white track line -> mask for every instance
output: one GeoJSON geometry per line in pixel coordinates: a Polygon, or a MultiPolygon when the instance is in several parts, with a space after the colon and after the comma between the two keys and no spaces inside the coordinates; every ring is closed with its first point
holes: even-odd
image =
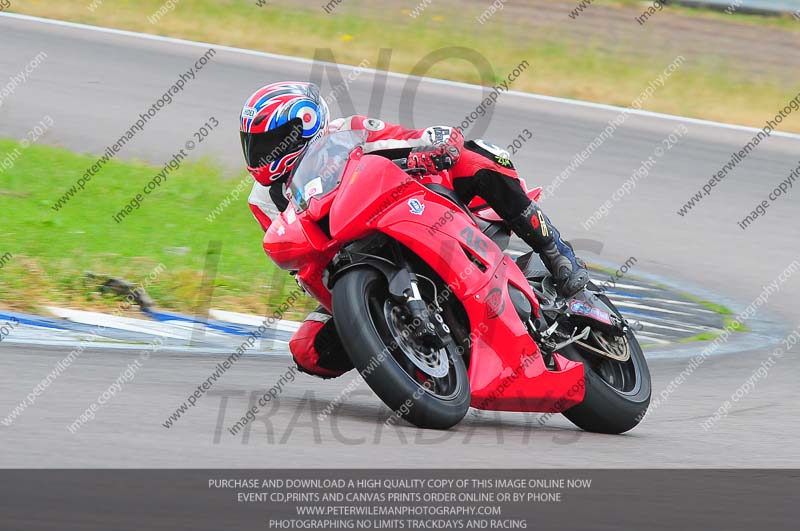
{"type": "Polygon", "coordinates": [[[637,320],[640,325],[646,328],[656,328],[681,332],[686,333],[693,332],[692,328],[684,327],[677,327],[657,324],[651,321],[647,321],[637,320]]]}
{"type": "MultiPolygon", "coordinates": [[[[212,48],[229,52],[303,64],[318,64],[338,67],[344,70],[386,74],[388,77],[423,81],[429,83],[480,91],[486,90],[483,86],[461,82],[382,71],[350,65],[336,64],[308,59],[215,44],[102,27],[12,13],[0,13],[2,17],[86,30],[201,48],[212,48]]],[[[504,94],[523,98],[610,111],[681,122],[732,130],[756,133],[762,130],[752,127],[705,120],[649,111],[627,108],[605,104],[517,91],[509,91],[504,94]]],[[[775,131],[771,135],[800,141],[800,134],[775,131]]]]}
{"type": "Polygon", "coordinates": [[[658,317],[658,322],[669,325],[681,327],[685,327],[696,331],[701,332],[721,330],[714,327],[710,327],[705,325],[699,325],[690,323],[683,321],[674,320],[669,318],[666,316],[664,317],[658,317]]]}
{"type": "Polygon", "coordinates": [[[606,288],[610,290],[616,291],[617,288],[623,288],[628,290],[639,291],[651,291],[655,288],[651,287],[629,284],[618,283],[610,287],[606,288]]]}
{"type": "Polygon", "coordinates": [[[644,321],[640,320],[638,321],[642,326],[684,332],[693,332],[697,331],[706,332],[722,332],[722,329],[712,327],[693,325],[679,326],[681,325],[673,326],[668,326],[663,324],[659,324],[651,321],[644,321]]]}
{"type": "MultiPolygon", "coordinates": [[[[178,326],[143,320],[110,315],[101,313],[46,306],[46,310],[57,317],[79,323],[112,329],[123,330],[161,337],[183,340],[192,339],[193,329],[184,325],[178,326]]],[[[205,335],[210,335],[221,338],[227,336],[206,331],[205,335]]]]}
{"type": "Polygon", "coordinates": [[[93,338],[89,332],[70,330],[65,330],[41,327],[32,325],[22,324],[15,328],[13,333],[3,339],[3,343],[10,342],[13,340],[20,341],[35,340],[45,336],[49,339],[55,342],[73,342],[77,340],[88,340],[105,339],[103,338],[93,338]]]}
{"type": "Polygon", "coordinates": [[[671,344],[672,342],[661,339],[642,332],[636,332],[635,335],[638,340],[643,340],[663,345],[671,344]]]}
{"type": "Polygon", "coordinates": [[[701,311],[705,313],[717,313],[710,310],[698,303],[693,301],[683,301],[672,299],[655,298],[651,299],[671,305],[682,306],[688,306],[693,307],[694,310],[701,311]]]}
{"type": "Polygon", "coordinates": [[[625,308],[640,309],[644,310],[660,312],[665,313],[676,315],[691,316],[691,313],[675,311],[662,308],[654,307],[646,305],[623,301],[617,301],[616,305],[621,308],[625,308]]]}
{"type": "Polygon", "coordinates": [[[160,323],[164,325],[173,327],[178,330],[182,330],[187,332],[190,334],[189,339],[194,339],[193,333],[201,332],[204,338],[229,338],[231,335],[217,330],[206,327],[202,322],[191,322],[178,319],[166,319],[161,321],[157,321],[154,323],[160,323]]]}
{"type": "MultiPolygon", "coordinates": [[[[636,304],[643,304],[643,302],[648,302],[655,303],[655,302],[683,307],[690,306],[691,311],[698,313],[714,314],[717,313],[704,307],[697,303],[690,301],[680,301],[672,299],[653,297],[643,299],[639,297],[622,295],[616,293],[611,296],[616,300],[623,299],[630,301],[643,301],[639,303],[619,301],[620,305],[625,305],[633,307],[636,304]]],[[[670,310],[661,310],[665,312],[670,310]]],[[[640,307],[644,308],[647,306],[642,306],[640,307]]]]}
{"type": "MultiPolygon", "coordinates": [[[[210,309],[208,314],[214,319],[230,323],[255,327],[263,326],[266,317],[229,311],[210,309]]],[[[300,323],[284,320],[278,320],[269,328],[272,329],[290,332],[294,332],[300,327],[300,323]]]]}
{"type": "Polygon", "coordinates": [[[669,305],[681,306],[683,307],[688,306],[700,308],[698,304],[692,301],[681,301],[679,300],[655,297],[642,298],[641,296],[633,295],[628,295],[617,292],[610,295],[609,296],[615,300],[620,299],[637,301],[648,302],[646,301],[663,303],[669,305]]]}

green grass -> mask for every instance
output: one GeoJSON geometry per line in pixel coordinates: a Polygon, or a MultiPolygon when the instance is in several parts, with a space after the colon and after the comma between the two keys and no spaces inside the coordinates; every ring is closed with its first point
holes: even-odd
{"type": "Polygon", "coordinates": [[[715,339],[721,335],[721,334],[710,332],[704,332],[695,335],[679,339],[677,343],[689,343],[703,341],[711,341],[715,339]]]}
{"type": "Polygon", "coordinates": [[[718,314],[723,317],[724,325],[726,327],[734,325],[730,327],[735,331],[746,331],[750,329],[746,326],[731,318],[735,315],[733,311],[723,305],[711,302],[691,294],[685,293],[681,293],[684,297],[693,301],[718,314]]]}
{"type": "Polygon", "coordinates": [[[751,329],[739,321],[736,321],[728,317],[724,317],[724,327],[729,328],[735,332],[745,332],[751,329]]]}
{"type": "MultiPolygon", "coordinates": [[[[118,224],[111,219],[160,169],[141,163],[111,162],[58,213],[51,209],[54,200],[67,190],[96,159],[56,148],[36,146],[23,149],[14,141],[0,140],[0,161],[17,147],[23,152],[12,168],[0,173],[0,212],[4,213],[0,245],[0,255],[13,254],[0,271],[0,300],[4,306],[22,310],[35,310],[47,302],[82,307],[117,307],[120,298],[98,293],[98,282],[87,279],[86,272],[119,277],[135,283],[141,282],[161,262],[167,267],[147,291],[161,307],[191,312],[198,305],[207,249],[211,241],[223,242],[211,306],[261,313],[273,310],[295,285],[287,273],[278,270],[266,256],[260,244],[264,234],[252,217],[246,203],[249,188],[211,224],[205,217],[235,188],[243,175],[227,176],[210,162],[186,163],[141,204],[141,208],[118,224]]],[[[314,304],[310,298],[295,310],[297,315],[314,304]]]]}
{"type": "MultiPolygon", "coordinates": [[[[723,305],[711,302],[687,293],[681,293],[684,297],[693,301],[722,316],[723,320],[723,329],[729,329],[735,332],[745,332],[751,330],[747,326],[733,319],[734,312],[723,305]]],[[[703,332],[698,334],[679,340],[680,343],[686,343],[700,341],[711,341],[722,335],[722,333],[708,332],[703,332]]]]}
{"type": "Polygon", "coordinates": [[[695,299],[698,303],[702,305],[708,309],[717,313],[724,316],[728,316],[733,315],[733,312],[725,306],[707,301],[700,299],[695,299]]]}

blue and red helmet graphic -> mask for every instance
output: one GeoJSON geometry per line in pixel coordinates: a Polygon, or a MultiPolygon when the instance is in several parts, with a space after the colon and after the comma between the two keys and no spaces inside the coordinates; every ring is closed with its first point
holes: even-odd
{"type": "Polygon", "coordinates": [[[327,133],[329,121],[329,110],[316,85],[302,82],[281,82],[267,85],[259,89],[246,100],[240,116],[240,129],[249,171],[261,184],[269,185],[292,170],[310,143],[318,139],[327,133]],[[290,122],[302,127],[287,126],[290,122]],[[254,159],[253,153],[259,154],[254,159]],[[275,137],[276,132],[282,133],[275,137]]]}

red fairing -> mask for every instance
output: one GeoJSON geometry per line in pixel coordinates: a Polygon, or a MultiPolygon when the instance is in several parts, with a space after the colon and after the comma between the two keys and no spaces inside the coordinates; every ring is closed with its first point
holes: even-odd
{"type": "MultiPolygon", "coordinates": [[[[554,354],[558,370],[552,371],[546,368],[539,348],[530,336],[515,312],[508,293],[507,281],[531,297],[529,285],[517,267],[506,257],[495,271],[495,281],[475,297],[464,303],[473,323],[473,316],[484,315],[483,325],[473,326],[473,346],[469,372],[472,395],[471,406],[480,409],[512,411],[560,412],[584,401],[583,365],[554,354]],[[494,290],[498,290],[503,299],[499,305],[485,300],[493,295],[494,290]],[[501,313],[498,317],[490,318],[496,313],[501,313]]],[[[538,304],[533,308],[538,312],[538,304]]]]}
{"type": "MultiPolygon", "coordinates": [[[[367,135],[366,143],[360,150],[365,153],[386,149],[408,149],[430,145],[436,142],[446,142],[457,147],[459,152],[463,152],[464,138],[457,129],[447,126],[435,126],[417,130],[360,115],[356,115],[345,118],[341,118],[331,122],[328,131],[332,133],[351,130],[358,131],[365,131],[367,135]]],[[[263,216],[269,219],[262,207],[253,202],[251,195],[250,207],[264,230],[263,216]],[[255,213],[261,211],[262,216],[255,213]]],[[[258,190],[262,186],[256,183],[253,191],[263,195],[263,201],[271,201],[265,190],[258,190]]],[[[446,178],[449,183],[449,173],[446,178]]],[[[263,182],[265,186],[271,183],[263,182]]]]}
{"type": "Polygon", "coordinates": [[[539,310],[538,302],[523,274],[493,241],[483,235],[470,219],[445,198],[427,189],[416,179],[410,178],[388,160],[374,156],[365,156],[343,180],[331,211],[331,232],[334,238],[343,240],[358,239],[377,229],[404,244],[429,264],[450,287],[454,296],[461,300],[469,316],[473,339],[469,370],[473,407],[490,410],[560,412],[581,402],[584,395],[580,384],[583,378],[583,366],[556,355],[558,370],[552,372],[546,368],[538,348],[514,310],[507,288],[509,282],[528,296],[536,315],[539,310]],[[411,214],[409,204],[413,198],[426,205],[421,215],[411,214]],[[370,186],[357,186],[358,178],[370,178],[370,186]],[[486,267],[484,272],[471,260],[467,253],[486,267]],[[439,219],[452,219],[434,229],[439,219]]]}
{"type": "Polygon", "coordinates": [[[463,303],[469,317],[473,345],[469,365],[469,375],[472,394],[471,406],[479,409],[513,411],[561,412],[583,401],[583,366],[556,355],[557,371],[551,371],[546,368],[538,347],[515,312],[507,288],[509,282],[526,294],[538,315],[538,302],[527,281],[513,262],[488,238],[483,237],[466,215],[451,211],[445,200],[436,194],[423,189],[417,197],[426,205],[420,220],[402,220],[404,203],[383,215],[378,226],[380,230],[401,242],[431,265],[451,288],[454,295],[463,303]],[[448,212],[453,215],[454,220],[429,233],[430,225],[448,212]],[[483,273],[466,255],[465,250],[487,267],[483,273]],[[471,246],[463,236],[465,230],[474,230],[471,246]]]}
{"type": "Polygon", "coordinates": [[[291,207],[273,222],[265,234],[264,248],[281,268],[299,271],[298,277],[302,285],[328,309],[331,305],[331,295],[322,282],[322,271],[343,245],[379,231],[403,244],[433,268],[448,285],[453,296],[460,300],[467,312],[473,347],[467,360],[473,407],[487,410],[561,412],[580,403],[584,397],[584,366],[555,354],[556,370],[547,370],[539,349],[514,309],[508,290],[511,284],[529,299],[536,315],[539,311],[538,301],[519,268],[494,242],[484,235],[469,217],[449,200],[423,186],[424,181],[449,185],[448,175],[426,176],[423,181],[410,177],[387,159],[356,150],[350,157],[337,189],[322,198],[311,199],[307,210],[297,215],[291,207]],[[330,238],[322,231],[316,221],[327,214],[330,238]]]}
{"type": "Polygon", "coordinates": [[[263,239],[263,246],[265,251],[280,268],[297,272],[297,278],[302,287],[319,301],[327,309],[331,309],[331,292],[325,287],[322,277],[324,269],[342,245],[328,238],[306,211],[298,215],[291,206],[271,223],[263,239]]]}
{"type": "Polygon", "coordinates": [[[382,157],[373,155],[366,155],[359,160],[352,160],[339,188],[336,200],[330,211],[330,231],[333,238],[345,242],[362,238],[374,230],[378,219],[390,208],[396,206],[412,193],[424,189],[415,178],[407,175],[396,167],[392,162],[382,157]]]}

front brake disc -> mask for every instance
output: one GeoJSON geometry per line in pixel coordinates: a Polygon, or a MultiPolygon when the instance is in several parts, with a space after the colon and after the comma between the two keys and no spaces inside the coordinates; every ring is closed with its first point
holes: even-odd
{"type": "Polygon", "coordinates": [[[604,334],[592,330],[589,337],[597,344],[597,348],[581,341],[576,342],[576,344],[596,354],[621,362],[627,362],[631,356],[629,344],[626,337],[622,336],[609,341],[604,334]]]}
{"type": "Polygon", "coordinates": [[[448,374],[450,366],[446,348],[435,349],[421,344],[413,339],[412,329],[408,325],[403,323],[399,313],[399,308],[391,305],[388,300],[384,309],[385,315],[390,331],[397,346],[404,356],[410,360],[412,364],[425,374],[435,378],[442,378],[448,374]]]}

